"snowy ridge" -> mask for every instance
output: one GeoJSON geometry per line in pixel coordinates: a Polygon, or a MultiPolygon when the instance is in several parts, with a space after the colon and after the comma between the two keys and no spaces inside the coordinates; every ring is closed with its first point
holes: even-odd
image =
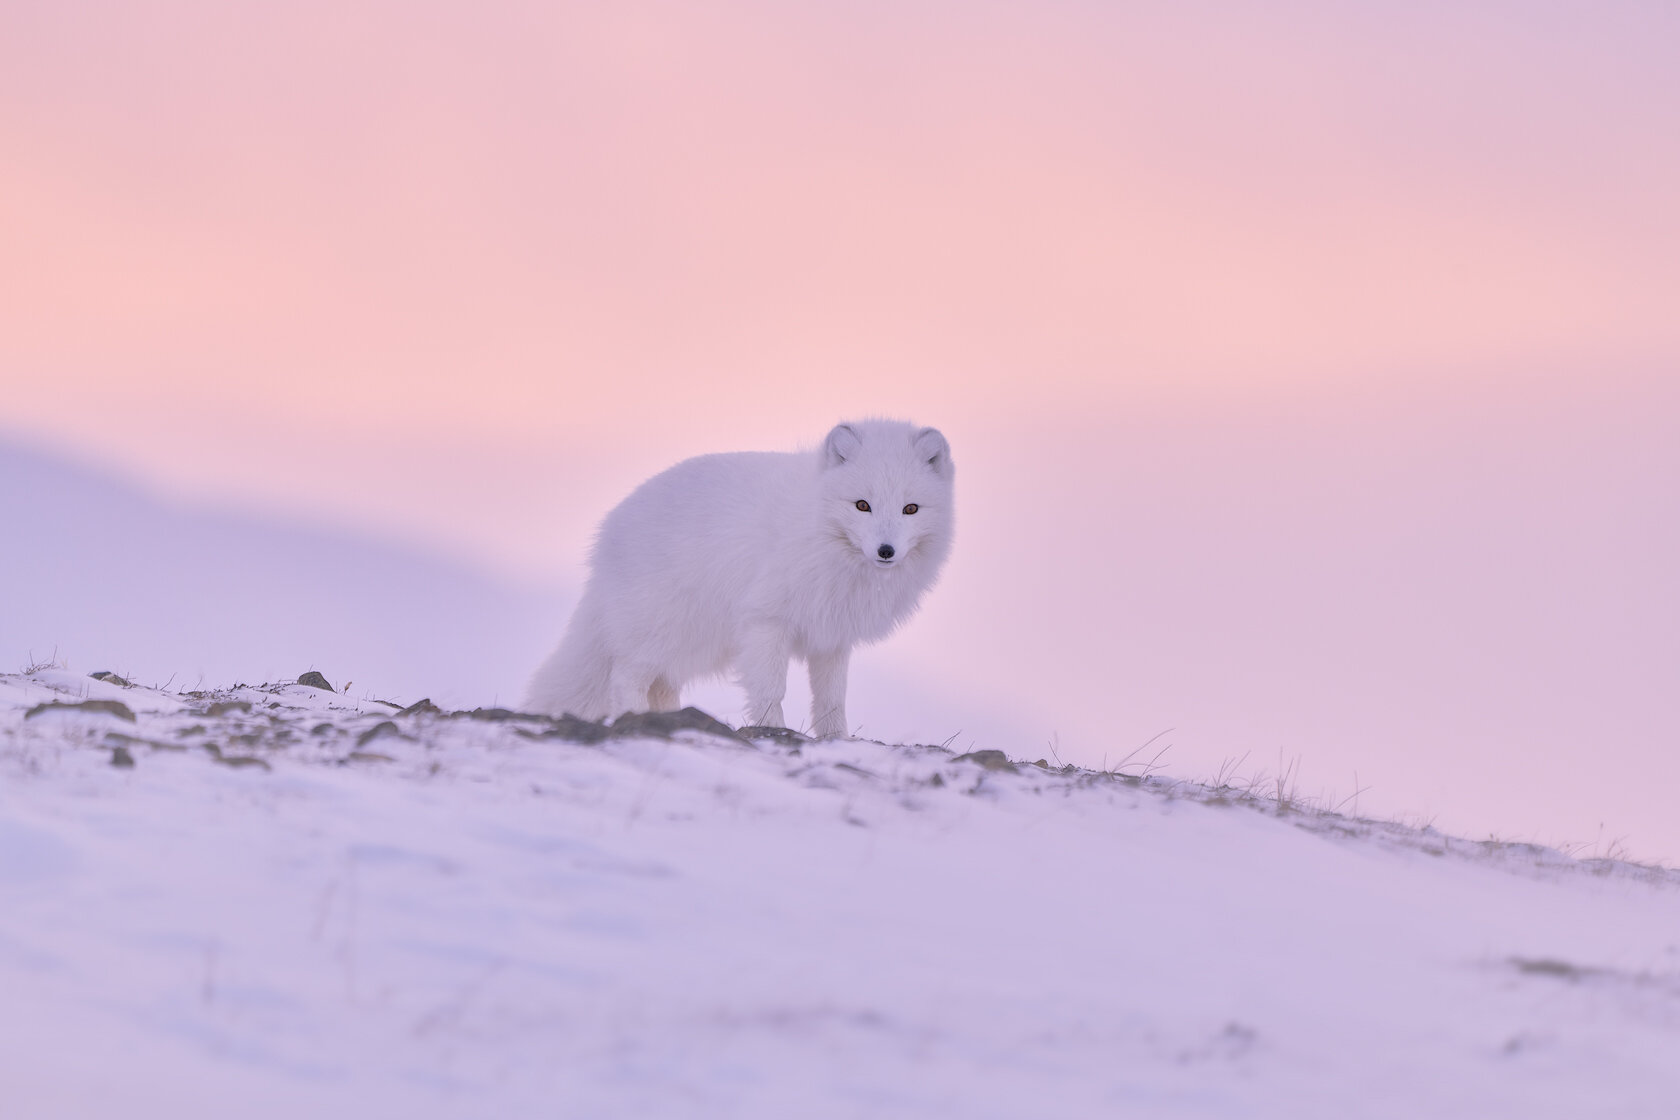
{"type": "Polygon", "coordinates": [[[1680,1083],[1680,873],[1294,808],[1281,796],[916,746],[566,723],[499,711],[447,714],[293,684],[182,694],[49,670],[0,678],[0,1083],[26,1116],[131,1115],[580,1116],[1455,1115],[1669,1116],[1680,1083]]]}

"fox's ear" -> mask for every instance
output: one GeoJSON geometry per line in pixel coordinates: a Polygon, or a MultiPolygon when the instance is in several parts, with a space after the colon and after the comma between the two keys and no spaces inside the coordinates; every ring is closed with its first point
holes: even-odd
{"type": "Polygon", "coordinates": [[[930,466],[940,477],[948,477],[951,470],[951,460],[949,444],[943,435],[935,428],[923,428],[915,437],[913,445],[918,456],[930,466]]]}
{"type": "Polygon", "coordinates": [[[861,440],[856,431],[848,424],[840,424],[829,433],[825,441],[824,456],[826,467],[836,467],[853,458],[861,447],[861,440]]]}

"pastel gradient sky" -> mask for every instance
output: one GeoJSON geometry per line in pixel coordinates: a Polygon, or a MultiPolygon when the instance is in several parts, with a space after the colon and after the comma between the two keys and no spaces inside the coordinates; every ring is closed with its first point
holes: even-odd
{"type": "Polygon", "coordinates": [[[949,579],[891,654],[1001,705],[1087,763],[1174,725],[1184,772],[1208,772],[1225,756],[1295,752],[1332,787],[1374,782],[1380,807],[1440,815],[1444,824],[1584,839],[1597,821],[1649,852],[1680,859],[1680,824],[1644,785],[1680,783],[1677,496],[1680,389],[1680,8],[1664,0],[1603,2],[594,4],[9,2],[0,19],[0,429],[126,472],[173,496],[354,526],[471,560],[507,576],[575,584],[589,527],[636,481],[688,453],[809,443],[850,414],[904,415],[945,428],[956,448],[963,533],[949,579]],[[1583,766],[1607,773],[1591,797],[1579,790],[1583,766]]]}

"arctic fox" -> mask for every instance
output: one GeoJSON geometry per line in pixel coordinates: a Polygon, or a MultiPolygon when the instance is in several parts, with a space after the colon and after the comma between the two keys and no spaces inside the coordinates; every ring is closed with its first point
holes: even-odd
{"type": "Polygon", "coordinates": [[[845,692],[851,647],[883,639],[910,616],[937,577],[951,549],[953,469],[949,445],[939,431],[898,421],[870,420],[838,424],[815,452],[710,454],[683,461],[644,483],[604,518],[591,553],[591,574],[560,646],[533,676],[525,707],[533,711],[599,720],[634,711],[676,709],[685,683],[733,670],[746,695],[747,723],[785,727],[782,707],[790,657],[808,662],[813,700],[811,731],[820,738],[846,735],[845,692]]]}

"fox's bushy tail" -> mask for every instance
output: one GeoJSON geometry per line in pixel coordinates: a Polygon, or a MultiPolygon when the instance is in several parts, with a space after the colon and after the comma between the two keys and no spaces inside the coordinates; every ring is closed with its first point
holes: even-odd
{"type": "Polygon", "coordinates": [[[603,720],[609,716],[610,700],[609,688],[611,660],[594,603],[586,593],[576,609],[558,648],[538,669],[530,682],[524,706],[526,710],[555,716],[570,714],[590,720],[603,720]]]}

